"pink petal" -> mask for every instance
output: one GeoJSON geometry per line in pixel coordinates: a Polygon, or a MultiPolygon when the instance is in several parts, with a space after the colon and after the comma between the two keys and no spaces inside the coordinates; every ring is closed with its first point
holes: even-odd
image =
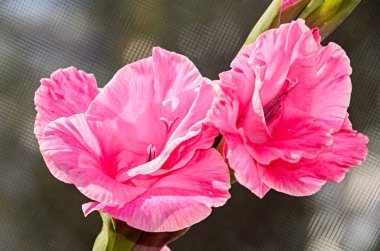
{"type": "Polygon", "coordinates": [[[270,138],[270,133],[266,124],[262,101],[260,97],[260,90],[263,85],[264,78],[266,66],[260,66],[253,69],[255,72],[256,77],[255,82],[255,87],[250,105],[247,108],[244,112],[240,115],[238,125],[237,125],[240,129],[240,131],[244,131],[244,135],[247,137],[243,137],[245,142],[250,142],[254,144],[259,144],[268,141],[270,138]]]}
{"type": "Polygon", "coordinates": [[[126,122],[133,123],[138,119],[141,114],[151,107],[154,102],[153,96],[155,92],[154,83],[152,58],[146,58],[125,66],[117,72],[111,80],[102,90],[92,103],[86,113],[86,117],[91,121],[120,120],[126,122]]]}
{"type": "Polygon", "coordinates": [[[160,48],[153,48],[153,57],[143,59],[128,65],[119,70],[94,101],[90,107],[86,114],[90,120],[97,121],[102,121],[106,119],[118,119],[130,122],[134,122],[142,113],[150,108],[153,104],[162,102],[185,91],[192,90],[199,87],[205,81],[199,72],[189,59],[178,54],[170,52],[160,48]]]}
{"type": "Polygon", "coordinates": [[[354,130],[343,130],[339,132],[334,134],[334,143],[330,151],[327,151],[322,154],[321,155],[320,159],[331,166],[324,174],[326,179],[330,180],[334,182],[338,182],[342,181],[344,177],[346,172],[352,167],[359,166],[364,161],[366,156],[368,152],[368,149],[366,145],[369,141],[366,136],[354,130]]]}
{"type": "Polygon", "coordinates": [[[95,78],[92,74],[87,74],[83,71],[79,71],[73,67],[64,69],[60,69],[52,73],[50,79],[41,79],[41,85],[35,95],[35,102],[37,113],[35,128],[35,133],[38,139],[40,139],[42,135],[44,127],[49,123],[61,117],[68,117],[72,115],[84,112],[99,92],[95,78]]]}
{"type": "MultiPolygon", "coordinates": [[[[83,71],[79,71],[73,67],[62,69],[56,71],[52,73],[50,79],[41,79],[41,85],[35,94],[35,102],[37,113],[35,124],[34,131],[39,142],[40,142],[45,126],[56,119],[63,117],[68,117],[75,114],[83,112],[86,110],[99,91],[97,87],[96,80],[92,74],[87,74],[83,71]]],[[[54,163],[50,159],[43,155],[45,161],[50,168],[55,177],[60,180],[67,183],[72,183],[70,178],[65,173],[60,171],[59,168],[54,167],[54,163]]]]}
{"type": "Polygon", "coordinates": [[[264,182],[270,187],[280,192],[296,196],[305,196],[310,195],[318,191],[324,183],[328,180],[339,182],[344,178],[345,174],[351,167],[359,165],[364,160],[367,153],[367,147],[364,145],[368,143],[368,138],[361,134],[356,133],[356,131],[345,132],[339,132],[334,135],[334,142],[331,148],[322,153],[316,159],[304,159],[294,164],[280,160],[273,161],[269,166],[261,166],[261,176],[264,182]]]}
{"type": "MultiPolygon", "coordinates": [[[[91,199],[105,203],[122,204],[135,198],[147,189],[141,188],[116,182],[113,178],[108,168],[112,168],[104,163],[115,165],[107,162],[107,155],[112,149],[104,149],[103,144],[94,133],[94,128],[86,120],[84,114],[78,114],[67,118],[61,118],[51,123],[45,128],[44,133],[40,141],[41,151],[49,161],[48,166],[53,175],[60,179],[62,174],[69,177],[74,185],[85,195],[91,199]],[[50,167],[49,163],[55,164],[50,167]]],[[[110,137],[112,138],[112,131],[108,130],[110,137]]]]}
{"type": "Polygon", "coordinates": [[[260,166],[261,176],[263,180],[268,186],[277,191],[288,194],[294,196],[306,196],[311,195],[317,192],[326,182],[326,180],[315,177],[319,170],[317,167],[314,171],[314,164],[307,167],[301,162],[294,164],[280,160],[277,160],[272,162],[268,167],[264,165],[260,166]]]}
{"type": "Polygon", "coordinates": [[[352,87],[350,77],[352,71],[349,59],[343,49],[335,43],[328,43],[330,44],[319,51],[317,65],[317,72],[320,82],[314,92],[313,97],[312,104],[308,110],[311,115],[325,120],[325,123],[332,127],[334,131],[339,131],[346,116],[346,112],[349,105],[352,87]]]}
{"type": "Polygon", "coordinates": [[[251,101],[253,92],[255,87],[255,72],[253,71],[251,66],[248,62],[253,49],[255,45],[248,45],[243,51],[239,53],[237,57],[232,61],[231,66],[232,70],[224,72],[220,74],[219,73],[220,81],[216,81],[221,87],[226,96],[231,99],[234,97],[239,101],[239,115],[244,112],[244,111],[251,101]]]}
{"type": "Polygon", "coordinates": [[[88,216],[91,212],[96,211],[105,207],[106,206],[98,202],[89,202],[82,205],[82,210],[85,216],[88,216]]]}
{"type": "Polygon", "coordinates": [[[162,167],[150,175],[162,175],[184,166],[192,159],[196,151],[203,149],[204,150],[209,149],[213,143],[218,132],[215,128],[210,127],[206,125],[203,125],[200,133],[184,141],[175,148],[166,161],[162,167]]]}
{"type": "Polygon", "coordinates": [[[353,130],[352,125],[349,119],[349,114],[347,113],[342,126],[341,131],[349,131],[353,130]]]}
{"type": "Polygon", "coordinates": [[[220,96],[215,99],[213,104],[207,115],[207,123],[214,126],[225,136],[228,134],[237,134],[238,130],[236,126],[238,116],[239,104],[238,100],[236,95],[226,95],[224,89],[220,96]]]}
{"type": "Polygon", "coordinates": [[[297,113],[288,118],[282,118],[278,123],[272,133],[272,140],[266,142],[259,145],[252,145],[251,152],[253,156],[259,163],[267,165],[272,161],[279,158],[292,163],[298,162],[301,158],[305,158],[309,159],[314,158],[326,147],[332,144],[333,141],[331,136],[332,130],[323,123],[318,121],[313,118],[302,115],[297,113]]]}
{"type": "Polygon", "coordinates": [[[152,52],[153,62],[154,76],[155,74],[154,80],[155,94],[158,100],[162,101],[174,96],[177,96],[179,93],[197,88],[204,82],[204,79],[194,64],[186,57],[182,55],[172,52],[163,49],[158,47],[154,47],[152,52]]]}
{"type": "Polygon", "coordinates": [[[236,143],[236,140],[232,141],[231,139],[231,143],[226,142],[227,150],[226,158],[228,159],[229,166],[234,170],[234,174],[238,182],[250,190],[259,197],[263,198],[264,196],[270,189],[262,180],[258,171],[258,167],[256,162],[245,148],[241,142],[240,144],[236,143]]]}
{"type": "Polygon", "coordinates": [[[125,221],[127,224],[135,228],[151,232],[157,232],[176,231],[190,226],[206,218],[211,212],[211,207],[215,207],[222,206],[230,196],[227,190],[230,188],[228,168],[223,159],[215,149],[208,149],[210,150],[201,151],[184,167],[177,170],[162,178],[151,187],[147,192],[123,206],[109,206],[96,204],[92,204],[84,206],[84,212],[87,213],[92,210],[99,210],[107,213],[117,219],[125,221]]]}

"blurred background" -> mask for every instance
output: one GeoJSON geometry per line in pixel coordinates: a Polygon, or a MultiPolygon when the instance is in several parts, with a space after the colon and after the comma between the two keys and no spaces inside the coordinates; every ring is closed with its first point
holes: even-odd
{"type": "MultiPolygon", "coordinates": [[[[40,78],[49,76],[54,70],[72,65],[87,72],[95,74],[99,86],[104,86],[117,70],[124,65],[150,55],[152,47],[157,45],[188,56],[206,77],[217,78],[218,73],[229,68],[229,64],[239,50],[250,30],[269,4],[269,0],[149,0],[111,1],[91,0],[0,0],[0,250],[91,250],[93,242],[101,227],[100,217],[96,212],[85,218],[82,213],[80,205],[88,200],[78,192],[74,186],[65,184],[53,178],[43,162],[33,131],[35,115],[33,100],[40,78]]],[[[297,198],[271,191],[262,201],[236,183],[231,190],[232,197],[225,207],[216,209],[209,218],[191,228],[189,232],[170,246],[174,250],[352,250],[380,250],[380,32],[380,1],[363,0],[359,6],[337,31],[324,42],[335,41],[346,50],[354,70],[352,75],[353,91],[349,113],[355,129],[364,133],[370,137],[369,154],[366,161],[362,166],[352,169],[341,184],[328,183],[319,193],[309,197],[297,198]]]]}

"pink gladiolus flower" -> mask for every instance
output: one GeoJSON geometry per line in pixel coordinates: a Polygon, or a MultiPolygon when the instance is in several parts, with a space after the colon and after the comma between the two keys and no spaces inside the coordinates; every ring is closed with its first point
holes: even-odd
{"type": "Polygon", "coordinates": [[[152,232],[176,231],[190,226],[206,218],[211,212],[211,208],[223,205],[229,197],[229,172],[224,160],[215,149],[210,148],[218,131],[204,124],[206,115],[216,96],[216,88],[210,80],[203,78],[191,61],[185,57],[159,48],[154,48],[152,57],[135,62],[122,68],[102,90],[98,89],[94,77],[72,67],[54,72],[49,79],[43,79],[35,97],[37,114],[35,130],[44,159],[52,174],[61,181],[74,184],[85,195],[93,201],[82,206],[86,215],[94,210],[106,212],[113,217],[124,221],[132,227],[152,232]]]}
{"type": "Polygon", "coordinates": [[[225,139],[224,154],[230,166],[235,172],[237,181],[248,188],[259,197],[263,197],[271,188],[284,193],[297,196],[306,196],[317,192],[326,181],[341,182],[349,168],[360,164],[367,154],[367,137],[353,130],[347,115],[347,110],[351,94],[350,67],[349,60],[345,53],[337,44],[331,43],[324,47],[319,44],[320,39],[315,30],[311,31],[301,19],[281,26],[277,29],[270,30],[260,36],[256,42],[246,47],[232,62],[231,70],[220,74],[220,84],[223,94],[210,115],[210,121],[219,128],[225,139]]]}

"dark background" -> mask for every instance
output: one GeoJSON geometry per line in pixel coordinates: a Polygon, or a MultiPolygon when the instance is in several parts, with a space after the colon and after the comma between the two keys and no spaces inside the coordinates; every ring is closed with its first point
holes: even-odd
{"type": "MultiPolygon", "coordinates": [[[[250,30],[269,4],[269,0],[191,0],[105,1],[0,0],[0,246],[0,250],[90,250],[101,225],[100,218],[96,212],[84,219],[80,205],[88,200],[71,185],[64,184],[53,178],[43,162],[33,131],[35,115],[33,100],[40,78],[47,77],[55,70],[73,65],[95,75],[100,86],[104,86],[117,70],[126,64],[150,55],[152,46],[157,45],[188,56],[206,77],[216,78],[219,72],[229,68],[229,64],[239,50],[250,30]]],[[[232,197],[224,207],[216,209],[208,219],[196,225],[183,237],[171,245],[173,250],[347,250],[380,250],[380,96],[379,92],[380,78],[380,2],[375,0],[363,0],[357,9],[327,41],[335,41],[343,47],[351,59],[353,90],[350,112],[354,128],[368,135],[371,140],[367,160],[362,166],[353,169],[341,184],[328,183],[319,193],[309,197],[297,198],[271,191],[262,201],[236,183],[231,190],[232,197]]]]}

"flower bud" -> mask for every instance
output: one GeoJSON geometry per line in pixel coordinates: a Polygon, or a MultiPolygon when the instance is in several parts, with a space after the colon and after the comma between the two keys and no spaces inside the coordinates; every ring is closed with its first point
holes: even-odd
{"type": "Polygon", "coordinates": [[[305,20],[307,25],[311,28],[317,27],[319,28],[322,39],[326,38],[329,35],[342,23],[355,8],[359,4],[361,0],[312,0],[309,4],[300,15],[299,17],[305,20]]]}
{"type": "Polygon", "coordinates": [[[326,38],[330,34],[335,30],[354,9],[358,5],[361,0],[273,0],[268,8],[261,17],[249,35],[243,47],[255,41],[259,35],[269,29],[276,28],[281,24],[290,22],[299,18],[304,19],[309,28],[319,28],[322,39],[326,38]]]}

